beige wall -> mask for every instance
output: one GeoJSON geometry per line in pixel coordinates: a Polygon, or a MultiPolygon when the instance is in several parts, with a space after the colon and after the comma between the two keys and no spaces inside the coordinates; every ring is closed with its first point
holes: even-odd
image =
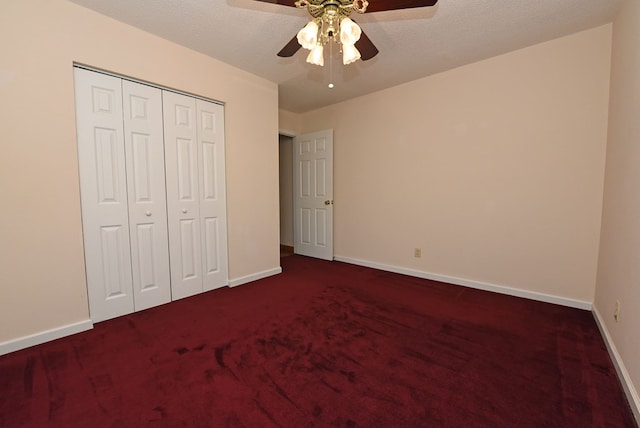
{"type": "Polygon", "coordinates": [[[429,77],[302,115],[302,132],[334,128],[335,255],[342,257],[546,294],[587,303],[593,302],[595,283],[603,185],[608,104],[611,25],[600,27],[429,77]],[[422,249],[422,258],[414,258],[415,247],[422,249]]]}
{"type": "Polygon", "coordinates": [[[640,78],[640,52],[637,47],[640,36],[640,3],[636,0],[626,0],[619,12],[613,27],[613,40],[609,126],[601,240],[595,303],[595,309],[604,323],[627,371],[635,403],[636,416],[640,421],[640,400],[637,395],[640,384],[640,300],[640,78]],[[618,323],[612,318],[616,299],[622,304],[618,323]]]}
{"type": "Polygon", "coordinates": [[[279,122],[279,127],[280,131],[288,135],[296,135],[300,133],[301,125],[301,115],[299,114],[280,109],[278,118],[279,122]]]}
{"type": "Polygon", "coordinates": [[[275,84],[62,0],[22,0],[4,2],[0,14],[0,38],[3,42],[0,67],[0,197],[3,201],[0,217],[0,343],[88,319],[88,308],[84,270],[75,127],[73,76],[72,66],[74,61],[225,102],[230,280],[279,268],[278,237],[278,123],[277,88],[275,84]]]}

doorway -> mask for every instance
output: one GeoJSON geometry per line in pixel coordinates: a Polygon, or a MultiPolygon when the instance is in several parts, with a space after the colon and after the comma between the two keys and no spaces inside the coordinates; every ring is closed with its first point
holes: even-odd
{"type": "Polygon", "coordinates": [[[333,130],[329,129],[301,135],[292,136],[285,134],[279,134],[280,188],[281,255],[293,249],[293,253],[333,261],[333,130]]]}
{"type": "Polygon", "coordinates": [[[280,256],[285,257],[294,253],[294,246],[293,229],[294,225],[293,214],[293,136],[279,134],[279,174],[280,222],[280,256]]]}

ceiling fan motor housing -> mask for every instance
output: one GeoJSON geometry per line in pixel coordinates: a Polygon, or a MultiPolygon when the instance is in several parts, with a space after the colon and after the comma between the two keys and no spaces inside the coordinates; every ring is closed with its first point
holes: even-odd
{"type": "Polygon", "coordinates": [[[334,16],[348,17],[354,10],[363,14],[369,3],[365,0],[299,0],[294,4],[299,8],[307,8],[309,14],[315,18],[320,18],[327,15],[334,16]]]}

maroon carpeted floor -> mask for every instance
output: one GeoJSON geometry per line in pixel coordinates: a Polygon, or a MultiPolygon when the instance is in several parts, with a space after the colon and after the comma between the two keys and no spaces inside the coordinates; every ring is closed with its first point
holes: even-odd
{"type": "Polygon", "coordinates": [[[96,325],[91,331],[0,357],[0,426],[5,427],[325,427],[634,427],[633,418],[591,313],[573,309],[403,276],[341,263],[293,256],[282,259],[284,274],[232,289],[222,289],[96,325]]]}

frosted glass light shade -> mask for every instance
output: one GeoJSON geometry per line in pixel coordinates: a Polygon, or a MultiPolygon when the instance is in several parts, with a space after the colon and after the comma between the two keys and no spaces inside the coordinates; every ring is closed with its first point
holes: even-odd
{"type": "Polygon", "coordinates": [[[340,23],[340,40],[343,45],[354,45],[360,38],[362,32],[359,26],[353,21],[349,18],[344,18],[340,23]]]}
{"type": "Polygon", "coordinates": [[[316,65],[323,66],[324,64],[323,50],[323,46],[319,44],[317,44],[311,51],[308,56],[306,61],[309,63],[316,65]]]}
{"type": "Polygon", "coordinates": [[[299,31],[297,35],[297,39],[301,46],[305,49],[312,50],[316,46],[317,42],[317,37],[319,28],[316,22],[310,21],[304,28],[299,31]]]}
{"type": "Polygon", "coordinates": [[[342,48],[343,52],[343,64],[346,65],[350,64],[356,61],[361,58],[361,55],[357,48],[352,44],[343,44],[342,48]]]}

